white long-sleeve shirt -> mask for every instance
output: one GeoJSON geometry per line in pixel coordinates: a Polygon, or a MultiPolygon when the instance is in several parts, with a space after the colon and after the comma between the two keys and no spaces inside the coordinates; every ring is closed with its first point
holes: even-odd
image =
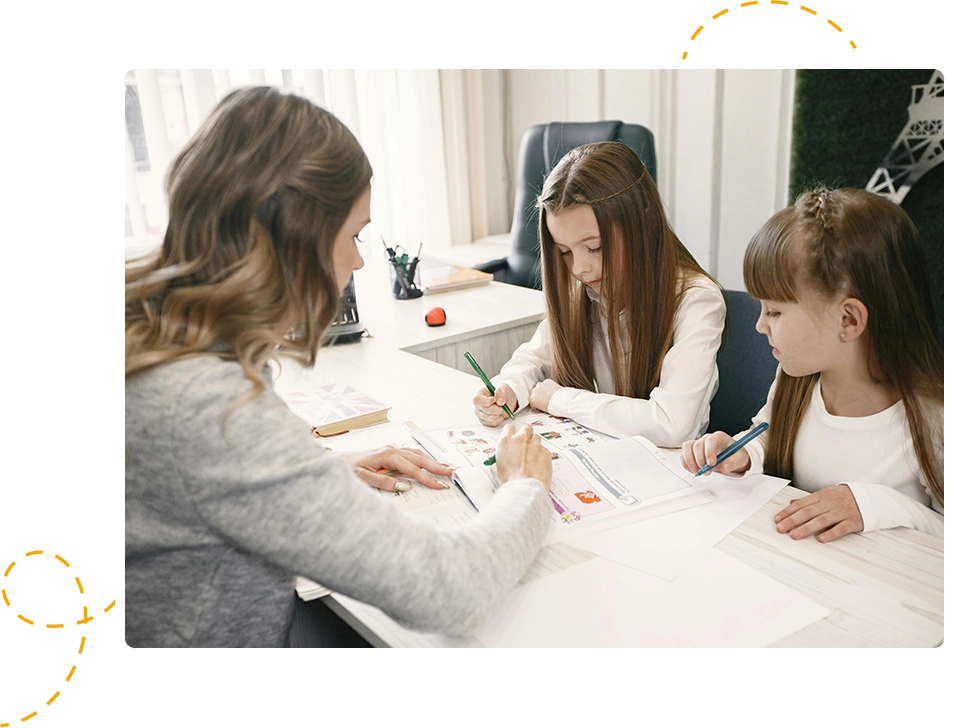
{"type": "MultiPolygon", "coordinates": [[[[933,496],[917,460],[902,401],[878,413],[864,417],[844,417],[832,415],[826,410],[819,380],[812,391],[811,401],[799,429],[794,447],[793,486],[812,493],[839,484],[848,485],[860,510],[865,532],[903,526],[943,538],[943,507],[933,496]]],[[[763,469],[767,432],[745,447],[752,461],[752,470],[758,472],[763,469]]],[[[766,404],[753,419],[754,424],[769,420],[776,384],[772,384],[766,404]]],[[[943,425],[943,412],[939,406],[935,412],[943,425]]]]}
{"type": "MultiPolygon", "coordinates": [[[[596,392],[566,387],[557,391],[550,400],[549,412],[554,415],[568,417],[590,428],[619,437],[642,435],[660,447],[675,447],[702,434],[708,426],[709,404],[719,384],[716,358],[721,342],[725,319],[725,304],[720,288],[705,276],[699,276],[685,293],[675,318],[672,345],[663,360],[659,385],[652,390],[647,400],[615,395],[605,308],[593,306],[593,323],[599,327],[595,340],[594,364],[596,392]]],[[[530,341],[520,346],[498,375],[491,380],[495,385],[508,384],[516,393],[519,408],[528,406],[533,385],[551,377],[553,368],[550,323],[547,318],[540,325],[530,341]]]]}

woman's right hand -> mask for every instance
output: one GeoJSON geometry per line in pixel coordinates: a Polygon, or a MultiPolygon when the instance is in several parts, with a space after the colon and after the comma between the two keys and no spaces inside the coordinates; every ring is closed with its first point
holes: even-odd
{"type": "Polygon", "coordinates": [[[540,481],[549,492],[552,478],[552,454],[542,443],[542,439],[534,433],[529,425],[523,425],[518,431],[511,423],[503,428],[496,450],[496,474],[498,482],[502,484],[508,481],[523,478],[534,478],[540,481]]]}
{"type": "MultiPolygon", "coordinates": [[[[724,432],[719,431],[714,433],[709,433],[698,439],[683,443],[681,453],[682,466],[694,474],[705,465],[715,465],[717,457],[723,450],[734,442],[733,438],[724,432]]],[[[751,458],[744,447],[708,472],[718,472],[726,474],[735,473],[744,473],[751,467],[751,458]]]]}
{"type": "Polygon", "coordinates": [[[512,412],[517,411],[517,397],[509,385],[503,384],[495,388],[495,394],[491,395],[486,387],[481,387],[475,395],[473,399],[476,415],[480,423],[485,426],[496,427],[509,417],[502,409],[502,404],[507,404],[512,412]]]}

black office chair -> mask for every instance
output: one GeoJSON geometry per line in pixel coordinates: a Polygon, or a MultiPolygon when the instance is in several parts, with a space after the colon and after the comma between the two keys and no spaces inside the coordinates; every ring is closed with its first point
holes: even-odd
{"type": "Polygon", "coordinates": [[[493,273],[495,280],[530,288],[542,289],[540,269],[538,229],[539,218],[536,201],[546,177],[559,160],[569,151],[585,143],[605,141],[621,141],[636,152],[655,181],[656,177],[656,160],[653,134],[644,126],[614,121],[568,123],[558,122],[534,125],[524,134],[519,151],[514,213],[512,227],[512,249],[507,257],[476,265],[477,270],[493,273]]]}
{"type": "Polygon", "coordinates": [[[756,331],[755,326],[760,313],[760,304],[743,291],[724,290],[724,296],[727,309],[724,339],[717,356],[719,379],[719,389],[710,404],[710,420],[708,432],[722,431],[734,435],[751,427],[751,420],[765,403],[768,391],[775,377],[778,363],[774,357],[766,336],[756,331]]]}

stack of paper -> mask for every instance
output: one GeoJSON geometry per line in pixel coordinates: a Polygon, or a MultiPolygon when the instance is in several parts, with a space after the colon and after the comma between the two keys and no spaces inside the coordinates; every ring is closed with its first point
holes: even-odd
{"type": "Polygon", "coordinates": [[[420,282],[425,294],[469,287],[488,283],[493,280],[493,275],[474,269],[461,267],[451,263],[422,259],[419,266],[420,276],[420,282]]]}

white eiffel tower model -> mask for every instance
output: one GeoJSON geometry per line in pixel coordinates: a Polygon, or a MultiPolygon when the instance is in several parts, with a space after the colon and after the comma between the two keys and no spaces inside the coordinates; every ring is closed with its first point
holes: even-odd
{"type": "Polygon", "coordinates": [[[899,204],[916,181],[932,168],[943,162],[944,152],[943,127],[944,76],[936,69],[927,84],[912,85],[912,99],[908,107],[909,121],[895,141],[882,163],[868,182],[866,190],[879,194],[899,204]]]}

